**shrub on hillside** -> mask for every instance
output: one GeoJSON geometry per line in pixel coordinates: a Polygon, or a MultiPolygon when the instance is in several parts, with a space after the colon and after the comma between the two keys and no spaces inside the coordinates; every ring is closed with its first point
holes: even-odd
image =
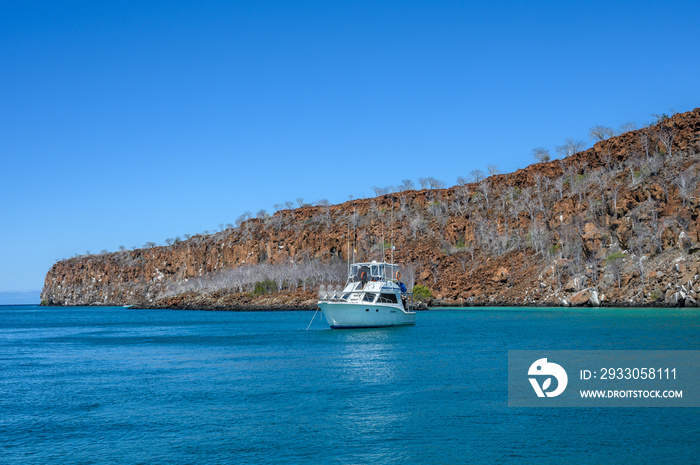
{"type": "Polygon", "coordinates": [[[266,279],[262,281],[255,284],[253,294],[256,295],[264,295],[272,293],[278,291],[278,286],[276,281],[270,279],[266,279]]]}
{"type": "Polygon", "coordinates": [[[432,294],[430,290],[426,286],[420,285],[415,285],[413,289],[413,294],[414,300],[419,300],[423,301],[432,298],[432,294]]]}

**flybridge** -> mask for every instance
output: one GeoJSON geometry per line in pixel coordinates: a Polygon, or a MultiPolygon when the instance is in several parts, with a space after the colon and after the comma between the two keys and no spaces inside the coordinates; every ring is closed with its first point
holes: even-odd
{"type": "Polygon", "coordinates": [[[371,261],[373,262],[359,263],[355,263],[351,265],[348,278],[349,282],[356,282],[360,281],[365,283],[369,281],[388,280],[400,280],[400,274],[398,270],[398,265],[385,262],[381,262],[371,261]]]}

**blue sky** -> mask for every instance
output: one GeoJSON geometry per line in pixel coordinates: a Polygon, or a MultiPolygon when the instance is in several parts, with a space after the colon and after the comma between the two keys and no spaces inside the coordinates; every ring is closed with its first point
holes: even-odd
{"type": "Polygon", "coordinates": [[[588,128],[597,125],[619,126],[631,120],[642,126],[653,120],[652,114],[688,111],[700,105],[699,84],[700,2],[514,2],[382,2],[378,1],[254,2],[70,2],[0,1],[0,218],[0,291],[41,290],[46,272],[56,260],[88,251],[115,250],[219,228],[246,211],[268,210],[286,201],[327,199],[333,203],[372,195],[372,186],[398,185],[402,179],[433,176],[452,186],[458,177],[491,163],[511,172],[532,163],[531,149],[543,145],[552,151],[568,137],[588,141],[588,128]]]}

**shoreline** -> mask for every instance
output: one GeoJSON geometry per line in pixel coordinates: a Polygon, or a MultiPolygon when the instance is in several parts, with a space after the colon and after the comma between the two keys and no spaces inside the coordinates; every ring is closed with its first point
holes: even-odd
{"type": "MultiPolygon", "coordinates": [[[[173,306],[146,304],[134,304],[130,305],[118,304],[92,304],[80,305],[34,304],[10,305],[6,306],[34,306],[50,308],[66,308],[81,307],[124,308],[142,310],[182,310],[205,311],[248,312],[297,311],[318,311],[318,305],[281,304],[269,305],[197,305],[191,304],[173,306]]],[[[645,309],[667,309],[680,308],[690,310],[700,310],[699,307],[663,304],[659,305],[651,305],[642,303],[619,302],[602,304],[598,306],[586,305],[560,305],[548,304],[534,305],[530,304],[526,305],[514,303],[480,303],[469,305],[461,305],[457,303],[423,305],[413,310],[418,312],[448,310],[453,309],[477,309],[490,308],[497,309],[506,308],[529,309],[589,309],[594,310],[634,308],[645,309]]]]}

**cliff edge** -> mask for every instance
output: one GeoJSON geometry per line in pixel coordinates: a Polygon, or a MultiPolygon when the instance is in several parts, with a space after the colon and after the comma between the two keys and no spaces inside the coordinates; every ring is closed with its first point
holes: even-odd
{"type": "Polygon", "coordinates": [[[41,296],[44,305],[131,305],[143,307],[222,309],[259,309],[314,308],[318,290],[338,287],[344,282],[349,243],[354,244],[358,260],[389,258],[388,239],[392,234],[395,260],[404,265],[404,282],[424,286],[429,304],[462,306],[491,305],[696,306],[700,285],[700,229],[698,191],[700,160],[700,109],[660,119],[656,124],[598,142],[591,148],[560,160],[535,164],[512,173],[496,175],[449,188],[413,190],[396,188],[384,195],[332,205],[304,206],[244,220],[238,225],[210,235],[197,235],[168,245],[77,257],[55,263],[47,274],[41,296]]]}

